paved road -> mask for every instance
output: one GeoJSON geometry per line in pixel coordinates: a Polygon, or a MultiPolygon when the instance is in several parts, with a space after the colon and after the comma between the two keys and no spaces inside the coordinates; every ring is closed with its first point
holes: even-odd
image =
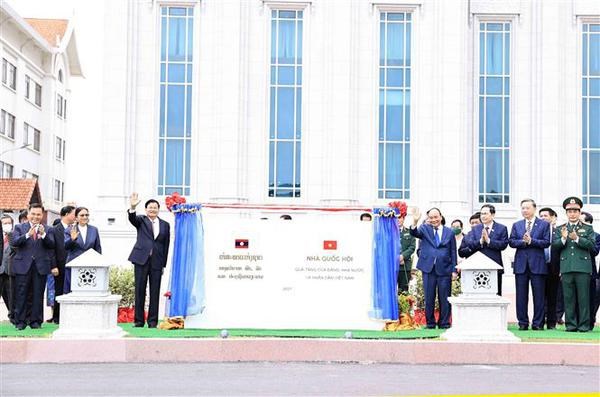
{"type": "Polygon", "coordinates": [[[415,395],[508,393],[521,392],[600,392],[600,379],[598,367],[548,366],[417,365],[379,364],[300,363],[225,363],[161,364],[5,364],[0,367],[0,395],[5,397],[29,395],[36,396],[207,396],[279,396],[292,395],[315,396],[415,395]]]}

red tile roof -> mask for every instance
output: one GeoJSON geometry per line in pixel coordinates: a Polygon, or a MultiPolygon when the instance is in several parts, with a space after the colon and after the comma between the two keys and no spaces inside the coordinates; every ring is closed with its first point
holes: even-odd
{"type": "Polygon", "coordinates": [[[29,204],[36,202],[41,203],[41,197],[37,181],[36,179],[26,179],[0,178],[0,209],[5,210],[22,210],[28,208],[29,204]]]}
{"type": "Polygon", "coordinates": [[[62,39],[66,31],[68,23],[68,20],[64,19],[45,19],[29,18],[25,18],[26,21],[48,42],[51,47],[57,47],[62,39]],[[57,35],[58,37],[58,43],[57,40],[57,35]]]}

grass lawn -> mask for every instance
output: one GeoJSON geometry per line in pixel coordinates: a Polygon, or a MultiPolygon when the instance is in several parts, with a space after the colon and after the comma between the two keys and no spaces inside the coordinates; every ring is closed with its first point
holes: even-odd
{"type": "MultiPolygon", "coordinates": [[[[533,331],[519,331],[516,325],[510,324],[508,329],[518,337],[527,342],[546,342],[569,343],[577,342],[590,343],[600,343],[600,328],[596,327],[593,331],[585,333],[568,333],[560,326],[555,330],[533,331]]],[[[303,330],[299,329],[289,330],[259,329],[229,329],[229,337],[277,337],[300,338],[344,338],[346,330],[303,330]]],[[[134,328],[131,323],[121,323],[120,326],[127,332],[129,337],[146,338],[209,338],[220,337],[221,329],[195,329],[165,330],[142,328],[134,328]]],[[[351,330],[353,339],[436,339],[444,330],[417,329],[419,330],[390,332],[382,331],[351,330]]],[[[58,328],[56,324],[44,323],[41,329],[34,330],[27,328],[22,331],[17,331],[14,326],[7,321],[2,321],[0,325],[0,337],[50,337],[52,332],[58,328]]]]}

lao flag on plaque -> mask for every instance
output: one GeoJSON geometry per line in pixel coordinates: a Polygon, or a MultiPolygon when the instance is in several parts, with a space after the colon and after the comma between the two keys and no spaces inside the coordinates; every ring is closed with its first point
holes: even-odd
{"type": "Polygon", "coordinates": [[[249,248],[249,240],[247,239],[235,239],[235,248],[238,249],[245,249],[249,248]]]}
{"type": "Polygon", "coordinates": [[[326,250],[337,250],[337,241],[335,240],[325,240],[323,243],[323,249],[326,250]]]}

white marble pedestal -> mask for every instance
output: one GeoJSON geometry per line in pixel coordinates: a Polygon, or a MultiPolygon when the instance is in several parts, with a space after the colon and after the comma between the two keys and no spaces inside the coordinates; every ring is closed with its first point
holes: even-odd
{"type": "Polygon", "coordinates": [[[60,322],[59,329],[53,333],[53,338],[72,339],[119,338],[126,334],[117,324],[117,310],[121,295],[111,295],[109,289],[109,266],[100,254],[91,249],[67,264],[67,267],[71,268],[71,293],[55,298],[60,304],[60,322]]]}
{"type": "Polygon", "coordinates": [[[478,341],[517,342],[521,341],[514,334],[507,330],[507,325],[506,312],[510,301],[499,296],[483,297],[484,296],[470,297],[461,295],[461,296],[448,298],[452,306],[452,327],[440,335],[441,338],[450,341],[478,341]]]}
{"type": "Polygon", "coordinates": [[[118,304],[121,298],[121,295],[110,295],[101,297],[87,296],[78,296],[71,293],[56,298],[61,305],[60,311],[60,325],[58,330],[53,333],[53,338],[70,339],[120,338],[127,334],[117,324],[117,312],[118,304]]]}
{"type": "Polygon", "coordinates": [[[439,336],[447,341],[461,341],[472,342],[476,341],[497,342],[520,342],[519,338],[507,330],[507,308],[510,302],[509,300],[497,295],[497,271],[502,267],[479,251],[460,264],[461,276],[461,296],[447,298],[452,306],[452,327],[439,336]]]}

